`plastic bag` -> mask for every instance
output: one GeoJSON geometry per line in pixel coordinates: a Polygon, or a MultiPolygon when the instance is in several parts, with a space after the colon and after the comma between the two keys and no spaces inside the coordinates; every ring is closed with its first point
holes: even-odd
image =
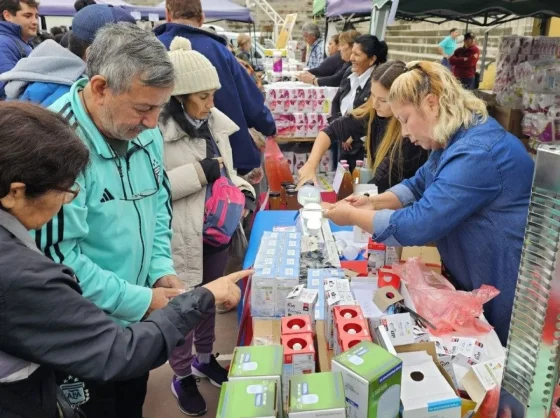
{"type": "Polygon", "coordinates": [[[395,265],[393,269],[405,283],[418,313],[433,324],[438,330],[429,329],[431,334],[439,336],[450,333],[468,335],[476,335],[490,332],[493,328],[486,322],[479,319],[483,312],[483,305],[498,295],[499,291],[494,287],[486,285],[471,292],[457,291],[446,278],[430,269],[418,258],[411,258],[405,264],[395,265]]]}

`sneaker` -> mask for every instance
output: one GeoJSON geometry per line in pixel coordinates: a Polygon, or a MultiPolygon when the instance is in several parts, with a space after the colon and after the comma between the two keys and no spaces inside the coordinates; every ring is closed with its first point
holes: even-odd
{"type": "Polygon", "coordinates": [[[198,389],[197,383],[198,381],[192,374],[180,380],[175,376],[174,376],[171,387],[172,392],[177,399],[181,411],[186,415],[195,417],[204,415],[207,411],[207,406],[205,401],[198,389]]]}
{"type": "Polygon", "coordinates": [[[216,353],[216,356],[212,355],[209,364],[200,363],[196,357],[193,361],[192,366],[192,371],[195,376],[202,378],[208,378],[213,385],[217,387],[221,387],[223,383],[228,381],[227,374],[228,376],[228,371],[220,365],[216,359],[220,355],[216,353]]]}

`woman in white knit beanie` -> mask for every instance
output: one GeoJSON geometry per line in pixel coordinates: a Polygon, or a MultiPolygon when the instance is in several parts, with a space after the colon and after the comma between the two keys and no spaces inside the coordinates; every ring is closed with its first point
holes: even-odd
{"type": "MultiPolygon", "coordinates": [[[[165,167],[170,180],[173,203],[173,230],[172,247],[175,270],[187,289],[212,281],[222,276],[226,266],[231,238],[243,216],[254,210],[255,198],[253,186],[238,176],[233,166],[232,151],[228,137],[239,130],[238,126],[224,114],[214,107],[214,94],[221,87],[217,72],[208,59],[198,52],[192,50],[190,41],[181,37],[177,37],[171,42],[169,56],[175,70],[175,85],[172,97],[162,113],[160,125],[164,140],[165,167]]],[[[195,329],[186,336],[185,344],[176,348],[170,359],[170,364],[176,374],[172,383],[172,390],[178,400],[181,411],[190,416],[200,416],[206,412],[206,404],[198,389],[195,377],[208,378],[213,385],[220,387],[227,379],[227,371],[220,365],[212,353],[215,336],[215,312],[212,311],[203,318],[195,329]],[[192,353],[193,340],[196,348],[196,358],[192,353]]]]}

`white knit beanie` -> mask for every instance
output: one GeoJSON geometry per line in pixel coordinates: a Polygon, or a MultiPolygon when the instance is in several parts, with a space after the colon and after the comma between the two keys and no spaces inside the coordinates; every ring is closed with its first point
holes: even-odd
{"type": "Polygon", "coordinates": [[[169,56],[175,71],[175,85],[172,95],[175,96],[183,95],[222,88],[221,86],[217,72],[215,68],[207,58],[198,52],[192,50],[191,42],[187,39],[182,37],[175,37],[170,45],[170,49],[169,56]]]}

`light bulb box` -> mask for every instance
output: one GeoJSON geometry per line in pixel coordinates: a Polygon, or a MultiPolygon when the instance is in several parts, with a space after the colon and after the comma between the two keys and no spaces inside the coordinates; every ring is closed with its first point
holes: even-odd
{"type": "Polygon", "coordinates": [[[294,376],[290,380],[290,386],[289,408],[288,418],[319,418],[323,417],[334,418],[346,418],[345,397],[344,385],[341,373],[337,373],[325,372],[294,376]]]}
{"type": "Polygon", "coordinates": [[[402,391],[401,396],[402,408],[401,413],[403,418],[461,418],[461,400],[440,371],[430,355],[426,351],[416,352],[400,353],[399,356],[403,362],[402,379],[402,391]]]}
{"type": "Polygon", "coordinates": [[[277,409],[282,412],[283,408],[281,390],[281,378],[283,370],[282,364],[283,358],[283,347],[280,345],[268,345],[264,346],[253,346],[235,347],[229,371],[228,378],[230,382],[238,380],[259,378],[276,381],[278,394],[278,404],[277,409]]]}
{"type": "Polygon", "coordinates": [[[313,330],[312,323],[310,315],[293,315],[295,316],[283,317],[281,320],[281,335],[303,334],[308,333],[313,334],[313,330]]]}
{"type": "Polygon", "coordinates": [[[282,381],[282,387],[283,401],[285,404],[288,400],[289,386],[289,379],[295,375],[315,373],[315,368],[316,350],[315,350],[312,333],[306,333],[302,334],[282,335],[282,343],[284,350],[282,381]]]}
{"type": "Polygon", "coordinates": [[[274,379],[245,379],[227,382],[222,385],[217,411],[216,418],[280,418],[280,413],[277,409],[278,386],[274,379]]]}
{"type": "Polygon", "coordinates": [[[400,403],[402,368],[402,361],[397,357],[391,354],[381,347],[371,342],[364,341],[338,356],[332,360],[332,372],[342,372],[345,389],[347,415],[356,418],[394,418],[399,415],[400,403]]]}
{"type": "Polygon", "coordinates": [[[290,316],[299,315],[310,315],[312,325],[314,326],[315,322],[315,308],[318,298],[318,289],[308,289],[303,285],[298,285],[289,293],[286,299],[286,315],[290,316]]]}

